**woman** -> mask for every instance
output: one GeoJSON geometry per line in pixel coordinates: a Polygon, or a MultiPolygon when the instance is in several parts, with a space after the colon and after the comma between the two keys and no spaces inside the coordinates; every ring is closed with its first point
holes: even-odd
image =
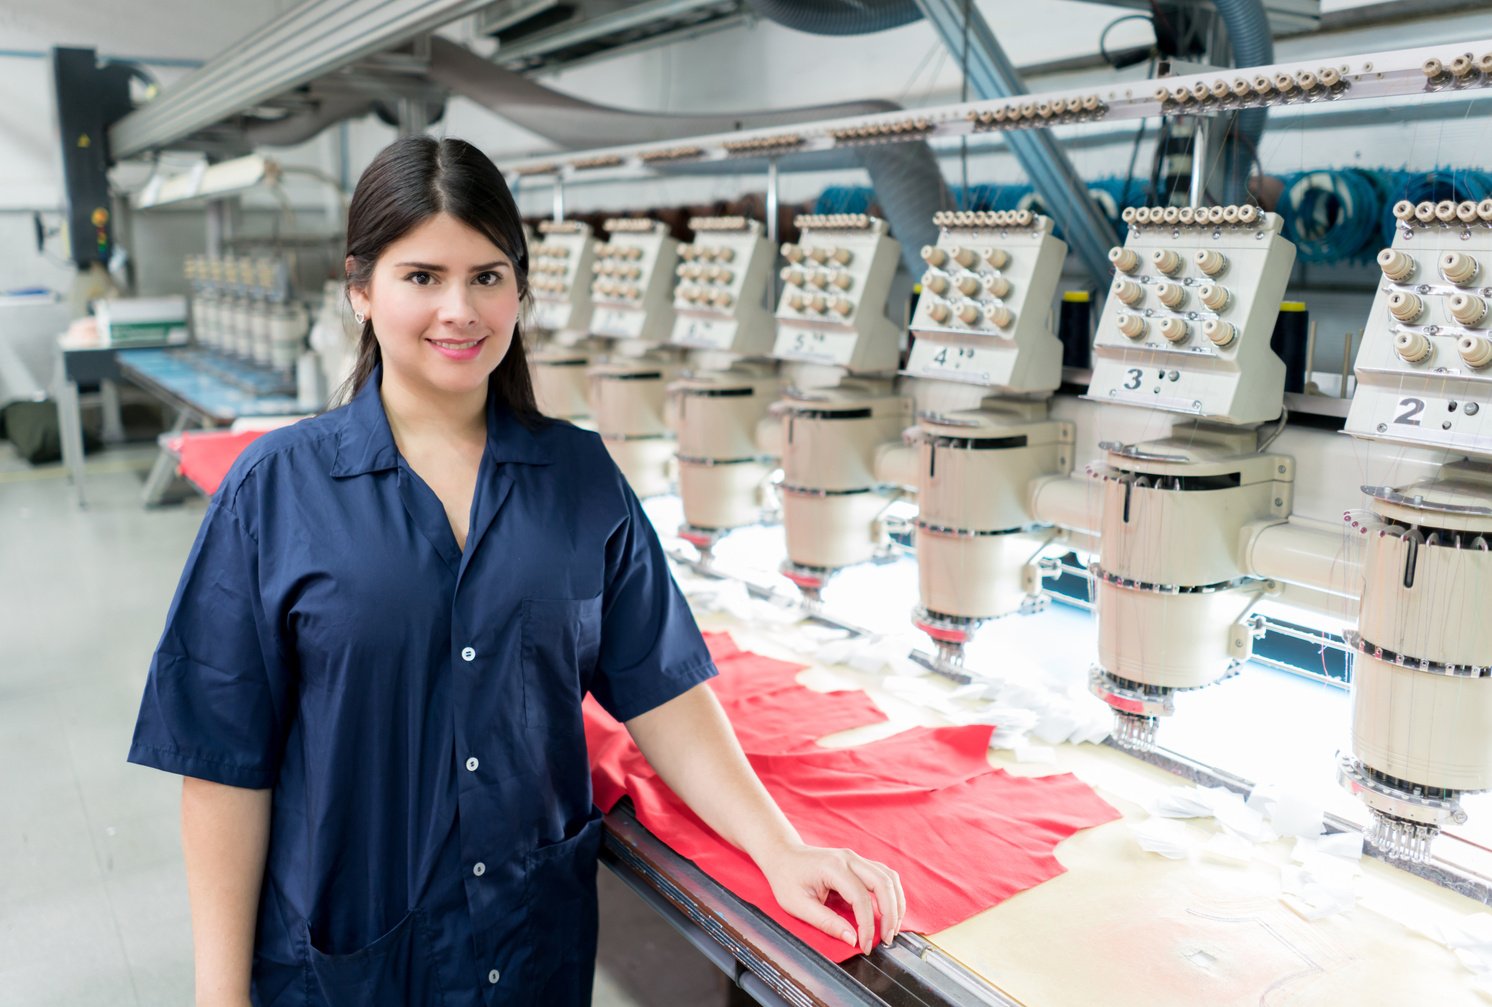
{"type": "Polygon", "coordinates": [[[197,1007],[536,1004],[589,1004],[596,931],[595,875],[602,825],[591,800],[580,703],[587,691],[628,728],[652,766],[704,821],[755,859],[785,909],[868,952],[877,935],[890,942],[905,905],[892,871],[846,851],[806,847],[754,776],[705,680],[716,672],[650,525],[596,436],[537,414],[523,352],[518,312],[527,293],[527,252],[516,207],[499,171],[463,141],[408,137],[383,150],[362,175],[348,211],[348,291],[362,330],[349,404],[259,439],[239,460],[211,502],[173,601],[146,688],[129,759],[183,775],[182,834],[193,920],[197,1007]],[[855,909],[856,931],[822,903],[834,891],[855,909]]]}

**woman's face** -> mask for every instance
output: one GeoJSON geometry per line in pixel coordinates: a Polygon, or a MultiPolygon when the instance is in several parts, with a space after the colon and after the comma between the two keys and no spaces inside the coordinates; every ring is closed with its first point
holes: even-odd
{"type": "Polygon", "coordinates": [[[485,390],[488,378],[505,356],[511,343],[521,299],[513,262],[486,237],[450,214],[441,213],[429,218],[384,249],[365,288],[349,290],[354,309],[371,319],[386,373],[404,383],[439,392],[457,394],[485,390]]]}

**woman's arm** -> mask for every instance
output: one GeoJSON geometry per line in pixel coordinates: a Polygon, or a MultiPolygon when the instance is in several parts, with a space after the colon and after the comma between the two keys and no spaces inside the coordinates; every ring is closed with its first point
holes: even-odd
{"type": "Polygon", "coordinates": [[[250,979],[256,917],[267,853],[271,810],[271,791],[239,788],[184,776],[182,798],[182,836],[193,925],[195,972],[195,1000],[197,1007],[249,1007],[250,979]]]}
{"type": "Polygon", "coordinates": [[[748,762],[712,689],[702,684],[626,723],[629,732],[660,777],[706,824],[753,859],[766,876],[781,907],[789,913],[868,953],[875,940],[875,909],[881,909],[881,937],[888,945],[899,929],[906,903],[897,873],[882,865],[862,858],[851,851],[808,847],[771,797],[748,762]],[[823,904],[832,890],[854,908],[858,934],[847,929],[843,919],[823,904]]]}

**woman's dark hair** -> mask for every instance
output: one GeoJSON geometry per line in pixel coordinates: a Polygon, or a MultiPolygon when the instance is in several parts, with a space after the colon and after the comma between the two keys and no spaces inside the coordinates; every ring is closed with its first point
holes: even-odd
{"type": "MultiPolygon", "coordinates": [[[[485,236],[511,260],[520,293],[519,319],[507,353],[490,378],[490,387],[497,397],[521,422],[530,425],[540,418],[527,365],[521,319],[530,297],[528,282],[528,250],[518,209],[500,171],[484,153],[463,140],[420,135],[400,138],[379,152],[361,175],[349,205],[347,234],[348,288],[367,287],[377,260],[388,246],[431,217],[445,212],[485,236]]],[[[381,359],[372,319],[362,322],[354,368],[338,399],[344,402],[363,387],[381,359]]]]}

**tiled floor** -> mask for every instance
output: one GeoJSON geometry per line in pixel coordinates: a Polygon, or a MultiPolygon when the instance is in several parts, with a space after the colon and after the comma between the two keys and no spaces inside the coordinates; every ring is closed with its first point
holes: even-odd
{"type": "MultiPolygon", "coordinates": [[[[110,450],[89,463],[90,508],[80,512],[58,466],[30,468],[0,440],[0,1007],[185,1007],[191,1003],[190,931],[178,830],[178,778],[125,763],[124,759],[145,674],[180,568],[204,511],[202,500],[147,512],[139,502],[140,481],[154,454],[151,445],[110,450]]],[[[677,937],[624,903],[631,898],[608,884],[603,916],[626,919],[626,935],[603,933],[603,961],[628,963],[633,947],[689,971],[697,963],[693,989],[717,988],[712,970],[677,937]]],[[[598,973],[595,1004],[703,1003],[707,1000],[639,991],[626,965],[598,973]]]]}

